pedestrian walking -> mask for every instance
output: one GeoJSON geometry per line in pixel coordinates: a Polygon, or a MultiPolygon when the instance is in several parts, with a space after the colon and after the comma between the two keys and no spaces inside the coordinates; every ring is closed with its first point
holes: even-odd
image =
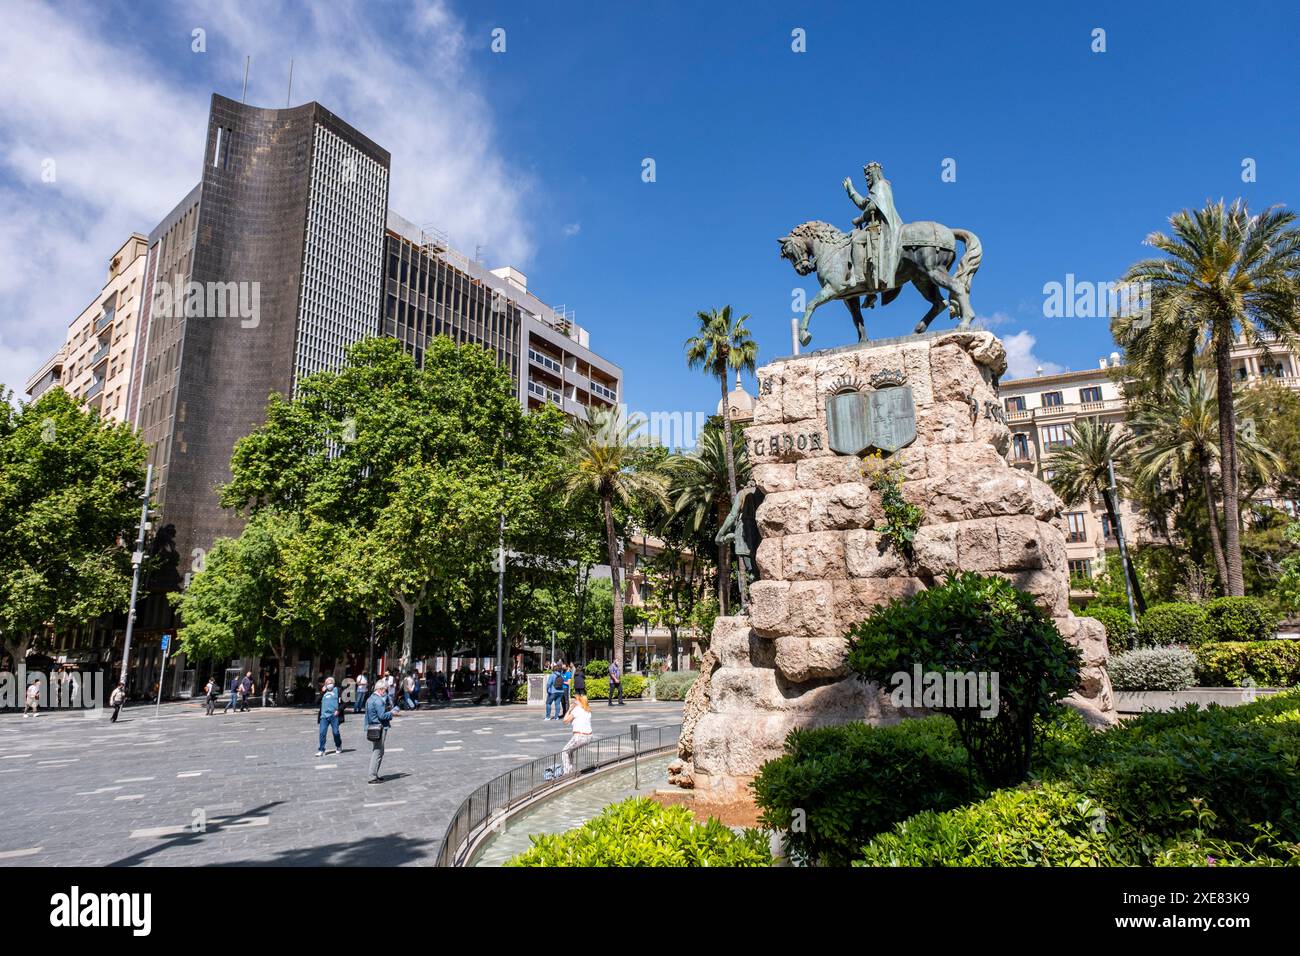
{"type": "Polygon", "coordinates": [[[412,672],[408,672],[403,680],[402,687],[402,709],[407,710],[411,710],[415,709],[415,703],[413,699],[413,695],[415,687],[415,680],[412,672]]]}
{"type": "Polygon", "coordinates": [[[545,678],[544,690],[545,692],[545,712],[544,719],[549,720],[553,719],[552,713],[556,699],[555,687],[556,677],[556,673],[554,665],[545,678]]]}
{"type": "Polygon", "coordinates": [[[574,669],[571,662],[565,662],[563,665],[563,695],[562,702],[564,706],[563,714],[567,715],[571,707],[573,689],[574,669]]]}
{"type": "Polygon", "coordinates": [[[206,716],[210,716],[214,713],[215,705],[219,689],[215,676],[211,676],[205,687],[206,709],[206,716]]]}
{"type": "Polygon", "coordinates": [[[355,686],[355,690],[354,713],[358,714],[362,713],[366,701],[368,685],[368,679],[365,673],[358,675],[355,686]]]}
{"type": "Polygon", "coordinates": [[[581,694],[575,694],[569,712],[562,720],[567,724],[572,723],[573,734],[562,750],[562,760],[563,772],[566,776],[574,771],[572,752],[590,742],[592,731],[592,716],[586,696],[581,694]]]}
{"type": "Polygon", "coordinates": [[[369,763],[367,783],[372,784],[380,783],[382,779],[379,773],[384,753],[387,734],[390,728],[392,717],[392,706],[385,680],[381,679],[375,684],[375,691],[371,696],[365,708],[364,724],[367,740],[371,742],[372,750],[369,763]]]}
{"type": "Polygon", "coordinates": [[[113,709],[111,722],[117,722],[119,718],[121,709],[126,698],[125,688],[123,683],[119,682],[110,696],[109,702],[113,709]]]}
{"type": "Polygon", "coordinates": [[[239,683],[238,688],[239,710],[243,712],[248,712],[248,699],[254,691],[254,685],[250,669],[239,683]]]}
{"type": "Polygon", "coordinates": [[[342,753],[342,742],[340,730],[340,707],[339,692],[332,676],[325,681],[318,710],[319,741],[317,757],[325,756],[326,731],[332,728],[335,746],[331,753],[342,753]]]}
{"type": "Polygon", "coordinates": [[[238,694],[239,687],[241,680],[239,675],[235,674],[231,679],[230,688],[230,696],[223,713],[229,713],[236,710],[237,706],[238,694]]]}
{"type": "Polygon", "coordinates": [[[37,716],[39,709],[40,688],[38,680],[33,680],[27,689],[25,698],[24,715],[26,717],[37,716]]]}
{"type": "Polygon", "coordinates": [[[608,677],[609,677],[609,692],[608,705],[613,707],[616,693],[618,698],[618,705],[624,706],[622,680],[622,669],[617,661],[611,660],[608,677]]]}

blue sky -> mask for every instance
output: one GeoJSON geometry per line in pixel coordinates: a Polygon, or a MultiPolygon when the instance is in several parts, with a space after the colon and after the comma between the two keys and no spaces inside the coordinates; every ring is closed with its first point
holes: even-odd
{"type": "MultiPolygon", "coordinates": [[[[129,230],[147,231],[198,178],[209,93],[238,96],[245,54],[253,55],[249,102],[282,105],[290,57],[294,57],[294,102],[316,98],[393,151],[393,207],[415,222],[438,224],[470,252],[481,243],[488,265],[516,263],[542,298],[575,310],[596,349],[624,367],[629,405],[644,411],[713,408],[717,386],[683,366],[681,343],[693,331],[695,310],[727,304],[749,314],[762,358],[788,354],[792,289],[816,290],[778,257],[775,238],[807,218],[846,224],[854,213],[839,183],[871,160],[883,163],[903,219],[934,219],[977,232],[986,253],[971,294],[978,313],[1008,342],[1018,372],[1090,367],[1113,349],[1105,318],[1044,318],[1044,282],[1115,280],[1172,211],[1213,198],[1243,196],[1255,207],[1293,202],[1300,177],[1296,99],[1300,69],[1289,48],[1300,27],[1294,4],[1155,3],[866,5],[862,4],[349,3],[41,4],[3,0],[10,32],[0,39],[0,198],[9,213],[0,224],[0,381],[19,384],[98,288],[106,259],[129,230]],[[58,183],[39,181],[43,157],[59,160],[58,183]],[[791,51],[794,29],[805,30],[807,53],[791,51]],[[505,53],[491,52],[492,30],[505,30],[505,53]],[[956,182],[941,181],[943,160],[956,160],[956,182]],[[191,50],[194,28],[205,29],[206,53],[191,50]],[[1095,28],[1105,29],[1105,53],[1091,52],[1095,28]],[[1241,181],[1245,158],[1256,161],[1256,182],[1241,181]],[[641,181],[645,158],[655,160],[656,182],[641,181]]],[[[903,334],[925,310],[910,288],[889,307],[867,313],[872,336],[903,334]]],[[[844,306],[831,302],[814,320],[815,348],[851,342],[852,328],[844,306]]]]}

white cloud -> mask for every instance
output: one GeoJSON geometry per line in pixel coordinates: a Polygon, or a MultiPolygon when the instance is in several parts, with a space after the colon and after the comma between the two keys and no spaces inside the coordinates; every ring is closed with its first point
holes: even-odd
{"type": "Polygon", "coordinates": [[[996,311],[991,316],[977,315],[973,324],[980,328],[991,330],[1005,325],[1013,321],[1010,315],[1003,311],[996,311]]]}
{"type": "Polygon", "coordinates": [[[575,222],[564,225],[562,232],[565,237],[572,237],[578,235],[581,230],[581,222],[575,222]]]}
{"type": "Polygon", "coordinates": [[[472,39],[442,0],[425,0],[410,8],[353,2],[232,4],[222,0],[205,0],[189,18],[208,24],[209,50],[216,39],[238,54],[222,60],[224,86],[237,91],[243,83],[244,55],[252,55],[248,103],[278,106],[284,104],[290,56],[293,60],[293,103],[316,100],[392,153],[390,206],[411,221],[444,229],[453,243],[467,252],[482,244],[492,265],[526,265],[534,249],[523,211],[534,188],[530,178],[500,155],[490,105],[477,90],[469,73],[472,39]],[[295,33],[286,43],[285,25],[292,20],[295,33]],[[375,26],[385,13],[400,20],[375,26]]]}
{"type": "Polygon", "coordinates": [[[1040,368],[1045,375],[1057,374],[1066,370],[1064,366],[1040,359],[1035,353],[1036,337],[1027,330],[1022,330],[1001,339],[1007,353],[1008,369],[1005,377],[1011,379],[1030,377],[1035,376],[1040,368]]]}
{"type": "Polygon", "coordinates": [[[392,153],[391,206],[416,223],[439,226],[463,249],[483,245],[494,264],[526,265],[534,248],[525,211],[533,183],[501,157],[488,105],[468,75],[470,43],[463,26],[443,3],[432,0],[401,8],[361,3],[235,5],[210,0],[154,26],[164,35],[174,35],[178,50],[160,50],[158,36],[139,38],[111,15],[87,4],[61,9],[21,0],[6,4],[0,43],[0,196],[0,381],[18,391],[39,363],[61,344],[67,326],[101,290],[110,256],[133,231],[148,232],[200,179],[209,98],[213,90],[237,97],[243,80],[244,54],[253,56],[247,102],[270,107],[284,104],[289,56],[294,58],[293,103],[317,100],[392,153]],[[190,31],[200,25],[207,31],[207,54],[190,53],[190,31]],[[42,181],[42,162],[55,160],[55,182],[42,181]],[[177,56],[185,59],[186,77],[176,74],[177,56]]]}

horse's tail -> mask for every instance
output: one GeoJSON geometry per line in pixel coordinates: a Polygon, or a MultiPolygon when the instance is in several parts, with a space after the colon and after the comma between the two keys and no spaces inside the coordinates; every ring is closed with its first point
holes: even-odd
{"type": "Polygon", "coordinates": [[[965,245],[965,251],[953,276],[953,280],[962,282],[969,295],[972,280],[982,261],[982,246],[979,239],[974,233],[963,229],[951,228],[953,235],[965,245]]]}

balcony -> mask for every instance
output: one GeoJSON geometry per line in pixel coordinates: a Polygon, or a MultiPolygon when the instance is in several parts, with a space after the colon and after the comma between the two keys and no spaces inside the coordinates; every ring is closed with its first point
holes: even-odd
{"type": "Polygon", "coordinates": [[[99,319],[95,322],[95,333],[97,334],[108,328],[112,325],[115,318],[115,310],[105,310],[99,319]]]}
{"type": "Polygon", "coordinates": [[[590,382],[592,393],[597,396],[603,398],[612,403],[617,403],[617,392],[604,386],[593,380],[590,382]]]}
{"type": "Polygon", "coordinates": [[[1032,418],[1032,411],[1027,409],[1008,409],[1006,413],[1007,420],[1010,422],[1026,420],[1032,418]]]}
{"type": "Polygon", "coordinates": [[[561,363],[533,349],[529,349],[528,354],[529,360],[558,376],[563,377],[563,367],[561,363]]]}
{"type": "Polygon", "coordinates": [[[111,343],[105,341],[90,359],[90,366],[93,367],[106,360],[109,354],[111,343]]]}
{"type": "Polygon", "coordinates": [[[530,394],[544,401],[548,401],[557,406],[563,407],[563,398],[560,392],[546,387],[543,385],[530,379],[527,384],[527,389],[530,394]]]}
{"type": "Polygon", "coordinates": [[[94,380],[84,396],[84,400],[88,402],[100,395],[105,387],[103,378],[94,380]]]}

